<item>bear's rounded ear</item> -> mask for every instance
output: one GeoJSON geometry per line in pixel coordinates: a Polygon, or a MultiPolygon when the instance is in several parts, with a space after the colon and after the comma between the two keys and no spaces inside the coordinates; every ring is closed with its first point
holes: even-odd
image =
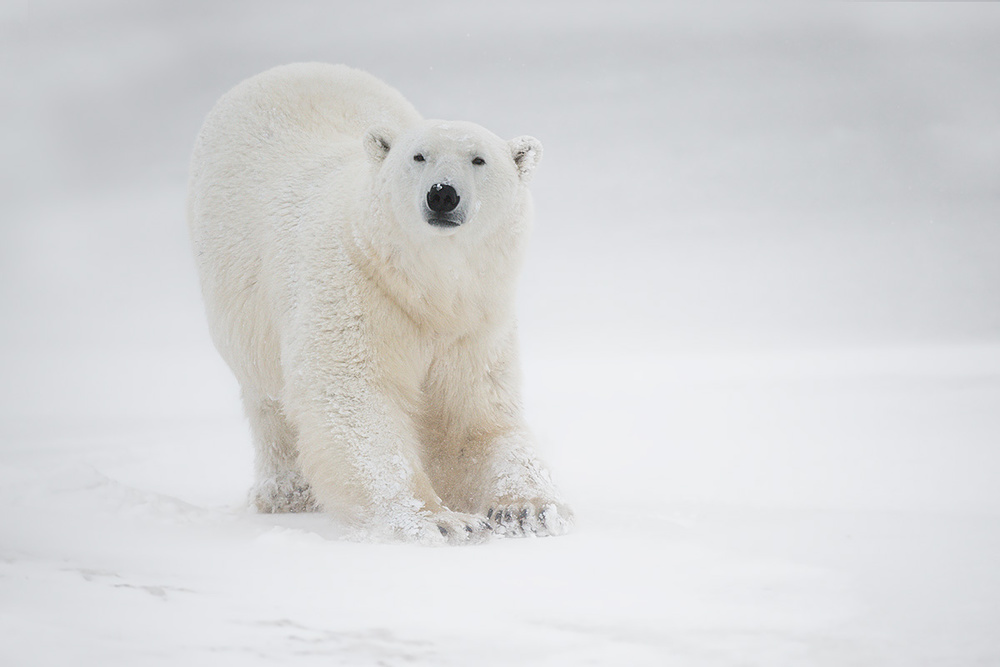
{"type": "Polygon", "coordinates": [[[387,156],[394,138],[390,130],[387,128],[379,126],[373,126],[365,134],[363,142],[369,158],[376,162],[380,162],[387,156]]]}
{"type": "Polygon", "coordinates": [[[521,179],[526,182],[530,179],[531,173],[538,164],[542,156],[542,144],[536,138],[529,136],[522,136],[514,138],[507,143],[521,179]]]}

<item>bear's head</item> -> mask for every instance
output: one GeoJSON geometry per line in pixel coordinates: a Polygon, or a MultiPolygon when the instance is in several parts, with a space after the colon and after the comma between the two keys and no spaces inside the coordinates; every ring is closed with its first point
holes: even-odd
{"type": "Polygon", "coordinates": [[[413,127],[397,132],[378,126],[369,129],[364,138],[366,152],[375,169],[375,189],[379,205],[390,210],[397,223],[409,233],[419,235],[481,237],[503,229],[504,225],[521,227],[527,223],[529,196],[525,186],[541,157],[542,147],[537,139],[525,135],[507,142],[479,125],[465,122],[426,121],[413,127]]]}

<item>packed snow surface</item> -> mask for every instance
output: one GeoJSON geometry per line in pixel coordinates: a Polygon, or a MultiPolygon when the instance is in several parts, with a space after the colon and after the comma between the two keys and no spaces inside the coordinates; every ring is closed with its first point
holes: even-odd
{"type": "Polygon", "coordinates": [[[0,62],[5,84],[0,133],[6,152],[0,173],[0,665],[822,665],[837,666],[1000,665],[1000,190],[999,5],[906,3],[682,9],[659,3],[434,3],[264,3],[10,2],[0,9],[0,62]],[[235,383],[209,342],[183,219],[187,157],[201,121],[216,98],[240,79],[277,64],[303,60],[343,62],[366,69],[400,89],[426,117],[473,120],[508,138],[531,133],[546,152],[535,178],[536,229],[519,296],[527,417],[578,519],[575,532],[561,538],[501,539],[458,549],[351,541],[324,515],[257,515],[246,507],[253,460],[235,383]]]}

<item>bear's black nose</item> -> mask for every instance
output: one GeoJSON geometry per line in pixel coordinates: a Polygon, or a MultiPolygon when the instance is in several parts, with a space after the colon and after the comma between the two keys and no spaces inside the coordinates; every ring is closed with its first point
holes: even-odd
{"type": "Polygon", "coordinates": [[[431,186],[426,198],[428,207],[434,212],[441,213],[447,213],[453,211],[458,205],[460,198],[456,190],[450,185],[438,183],[431,186]]]}

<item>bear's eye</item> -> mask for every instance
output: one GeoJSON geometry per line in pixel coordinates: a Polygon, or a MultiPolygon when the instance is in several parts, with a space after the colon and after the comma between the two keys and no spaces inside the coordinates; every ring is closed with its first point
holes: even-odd
{"type": "Polygon", "coordinates": [[[480,166],[485,164],[485,160],[480,157],[476,157],[472,160],[472,164],[477,165],[475,166],[480,166]]]}
{"type": "Polygon", "coordinates": [[[423,155],[418,153],[413,156],[413,160],[416,162],[423,162],[426,160],[425,159],[423,155]]]}

